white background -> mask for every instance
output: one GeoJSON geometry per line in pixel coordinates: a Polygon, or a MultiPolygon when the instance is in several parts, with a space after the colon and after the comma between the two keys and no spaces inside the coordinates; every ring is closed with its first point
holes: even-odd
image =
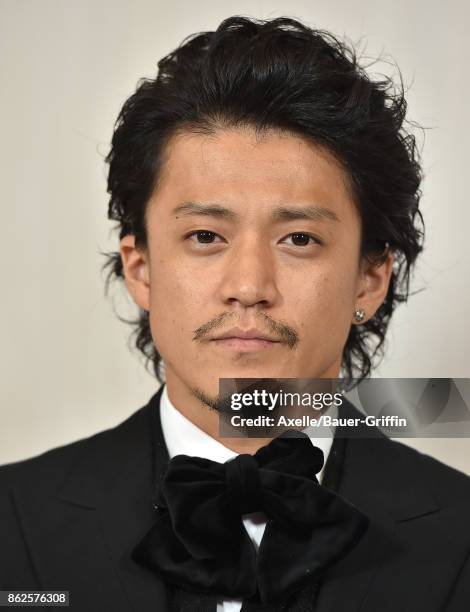
{"type": "MultiPolygon", "coordinates": [[[[241,2],[126,0],[0,0],[1,155],[1,312],[0,463],[24,458],[115,425],[148,401],[158,384],[144,369],[140,358],[127,347],[129,329],[114,316],[112,300],[104,298],[100,251],[115,249],[118,241],[106,216],[107,202],[104,159],[118,112],[140,77],[154,77],[157,60],[177,46],[187,34],[216,28],[222,19],[238,13],[265,19],[286,15],[356,41],[368,57],[381,55],[398,63],[408,89],[409,117],[427,127],[424,143],[424,179],[422,208],[427,226],[427,242],[414,282],[414,289],[424,289],[396,312],[389,334],[387,357],[376,374],[385,377],[470,377],[469,320],[470,207],[467,184],[470,171],[469,140],[468,10],[465,2],[341,0],[241,2]]],[[[470,474],[470,440],[406,441],[470,474]]],[[[118,291],[113,303],[124,317],[134,311],[118,291]]],[[[372,67],[373,73],[394,71],[385,63],[372,67]]]]}

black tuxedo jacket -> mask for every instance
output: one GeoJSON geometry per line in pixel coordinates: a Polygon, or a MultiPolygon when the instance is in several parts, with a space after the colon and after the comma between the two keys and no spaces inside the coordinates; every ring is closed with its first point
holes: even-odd
{"type": "MultiPolygon", "coordinates": [[[[130,552],[154,523],[152,495],[168,458],[159,420],[160,389],[146,405],[117,427],[30,459],[0,467],[0,590],[69,590],[72,610],[88,612],[168,612],[172,610],[170,588],[155,574],[131,561],[130,552]]],[[[357,547],[323,573],[317,593],[315,612],[470,612],[470,477],[387,437],[343,439],[343,460],[336,467],[340,436],[336,436],[324,473],[339,493],[370,517],[370,527],[357,547]]],[[[340,416],[361,416],[351,404],[340,407],[340,416]]]]}

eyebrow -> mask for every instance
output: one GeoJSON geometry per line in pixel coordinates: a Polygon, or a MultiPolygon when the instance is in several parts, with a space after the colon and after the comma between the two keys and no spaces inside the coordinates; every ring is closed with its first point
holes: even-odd
{"type": "MultiPolygon", "coordinates": [[[[314,205],[310,205],[305,207],[301,206],[277,207],[271,212],[271,218],[275,221],[310,220],[317,221],[321,220],[340,221],[335,212],[325,207],[314,205]]],[[[176,217],[179,213],[185,216],[194,215],[201,215],[214,217],[231,221],[235,220],[241,216],[232,210],[217,204],[204,204],[193,202],[185,202],[175,208],[173,212],[176,217]]]]}

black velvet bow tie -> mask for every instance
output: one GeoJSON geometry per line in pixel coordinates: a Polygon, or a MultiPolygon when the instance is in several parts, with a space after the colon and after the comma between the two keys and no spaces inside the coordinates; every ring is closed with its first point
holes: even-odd
{"type": "Polygon", "coordinates": [[[208,459],[179,455],[171,459],[158,491],[156,523],[132,552],[134,560],[156,571],[168,581],[182,588],[223,598],[257,598],[264,604],[281,603],[326,567],[346,553],[358,542],[368,525],[368,518],[337,494],[319,484],[316,475],[323,466],[323,452],[312,444],[308,436],[300,432],[285,432],[253,454],[242,454],[222,464],[208,459]],[[242,522],[242,514],[259,511],[265,512],[268,522],[257,554],[242,522]]]}

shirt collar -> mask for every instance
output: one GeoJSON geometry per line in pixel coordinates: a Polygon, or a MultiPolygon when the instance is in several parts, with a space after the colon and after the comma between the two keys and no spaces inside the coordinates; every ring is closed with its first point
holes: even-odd
{"type": "MultiPolygon", "coordinates": [[[[170,459],[174,456],[180,454],[205,458],[222,463],[240,454],[228,448],[205,432],[184,416],[173,404],[168,396],[167,387],[165,383],[160,402],[160,414],[162,429],[170,459]]],[[[309,437],[312,443],[324,452],[324,464],[322,469],[318,474],[318,478],[321,483],[324,470],[333,441],[334,429],[330,430],[331,435],[327,437],[315,437],[311,435],[314,428],[308,428],[303,430],[309,437]]]]}

